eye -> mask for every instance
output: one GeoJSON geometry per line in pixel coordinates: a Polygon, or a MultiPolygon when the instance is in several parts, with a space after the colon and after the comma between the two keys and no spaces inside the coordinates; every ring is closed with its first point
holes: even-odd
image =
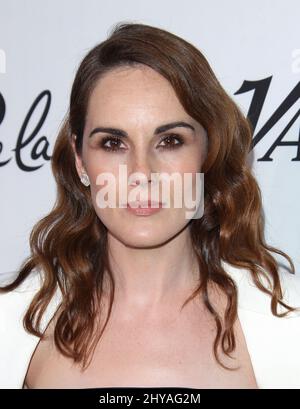
{"type": "Polygon", "coordinates": [[[108,137],[104,137],[100,142],[100,145],[103,150],[110,151],[117,151],[124,150],[124,148],[120,148],[118,144],[123,142],[120,139],[116,137],[106,136],[108,137]],[[105,145],[108,143],[109,143],[111,142],[113,143],[109,146],[105,145]]]}
{"type": "MultiPolygon", "coordinates": [[[[121,148],[120,145],[122,142],[120,138],[112,136],[107,136],[102,138],[100,142],[100,146],[103,150],[107,151],[111,151],[113,152],[125,150],[125,148],[121,148]]],[[[168,134],[165,138],[160,141],[164,143],[164,145],[160,145],[159,148],[168,149],[174,149],[178,148],[185,143],[183,139],[180,135],[176,134],[168,134]]]]}
{"type": "Polygon", "coordinates": [[[180,135],[176,134],[170,134],[160,142],[163,142],[167,144],[162,146],[161,145],[158,147],[162,147],[164,149],[174,149],[178,148],[184,144],[184,140],[183,139],[180,135]],[[175,143],[177,139],[177,141],[179,142],[175,143]]]}

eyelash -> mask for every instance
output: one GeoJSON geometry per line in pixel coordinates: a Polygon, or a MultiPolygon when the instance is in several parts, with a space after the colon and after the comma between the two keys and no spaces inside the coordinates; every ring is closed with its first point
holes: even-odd
{"type": "MultiPolygon", "coordinates": [[[[122,150],[125,148],[113,148],[105,146],[104,146],[106,142],[111,141],[117,142],[121,142],[121,139],[117,137],[111,136],[105,136],[100,142],[100,147],[104,150],[109,152],[113,151],[113,152],[122,150]]],[[[161,147],[164,149],[172,150],[178,148],[184,144],[184,140],[183,139],[180,135],[176,134],[168,134],[167,136],[160,141],[161,142],[172,139],[176,139],[180,142],[174,145],[170,145],[169,147],[161,147]]]]}

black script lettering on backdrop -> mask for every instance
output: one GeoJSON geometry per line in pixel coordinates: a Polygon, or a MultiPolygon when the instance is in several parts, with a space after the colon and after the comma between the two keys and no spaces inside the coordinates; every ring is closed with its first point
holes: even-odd
{"type": "MultiPolygon", "coordinates": [[[[47,138],[44,135],[37,139],[36,136],[40,130],[48,114],[51,102],[51,94],[49,90],[46,90],[41,92],[35,100],[29,110],[21,127],[16,143],[16,147],[11,150],[15,152],[16,162],[19,168],[24,171],[33,171],[38,169],[43,166],[43,164],[38,166],[29,166],[24,163],[21,155],[23,147],[24,148],[36,139],[32,147],[30,155],[32,160],[36,160],[41,157],[47,161],[51,159],[47,152],[49,145],[47,138]],[[31,117],[43,98],[46,98],[45,106],[40,119],[32,132],[26,137],[26,131],[30,122],[31,117]]],[[[3,97],[0,93],[0,125],[3,120],[5,115],[5,102],[3,97]]],[[[6,165],[11,159],[11,158],[6,161],[0,162],[0,166],[6,165]]],[[[0,154],[1,154],[3,146],[0,142],[0,154]]]]}
{"type": "MultiPolygon", "coordinates": [[[[1,124],[4,118],[6,109],[5,101],[1,93],[0,94],[0,124],[1,124]]],[[[0,166],[3,166],[7,164],[11,159],[9,159],[3,162],[0,162],[0,166]]],[[[1,141],[0,144],[0,154],[2,153],[3,145],[1,141]]]]}
{"type": "MultiPolygon", "coordinates": [[[[258,81],[247,81],[245,80],[240,88],[234,95],[241,94],[249,91],[254,90],[253,96],[247,115],[252,125],[253,130],[253,134],[260,116],[267,93],[271,82],[272,76],[258,81]]],[[[278,107],[275,111],[252,140],[251,149],[259,142],[282,117],[300,98],[300,81],[295,87],[278,107]]],[[[300,115],[300,107],[298,110],[279,135],[262,158],[256,159],[259,161],[274,161],[270,156],[273,153],[277,146],[297,146],[297,155],[291,161],[300,161],[300,126],[299,128],[298,141],[282,141],[285,135],[300,115]]]]}

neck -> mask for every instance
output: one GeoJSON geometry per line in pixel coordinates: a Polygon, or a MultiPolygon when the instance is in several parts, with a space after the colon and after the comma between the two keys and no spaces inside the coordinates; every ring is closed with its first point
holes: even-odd
{"type": "Polygon", "coordinates": [[[187,297],[199,282],[199,271],[195,256],[192,247],[189,230],[186,228],[173,239],[162,245],[150,248],[135,248],[126,246],[112,235],[108,234],[108,248],[109,260],[112,270],[115,283],[115,301],[123,306],[121,308],[128,308],[134,311],[148,311],[174,304],[174,300],[178,299],[182,299],[183,294],[187,297]]]}

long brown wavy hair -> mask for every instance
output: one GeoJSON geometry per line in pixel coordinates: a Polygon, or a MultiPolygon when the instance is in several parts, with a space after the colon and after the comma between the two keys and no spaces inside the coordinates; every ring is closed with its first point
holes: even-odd
{"type": "Polygon", "coordinates": [[[107,244],[107,230],[94,210],[89,189],[81,183],[75,165],[75,157],[71,144],[72,134],[76,135],[76,152],[81,155],[84,129],[89,97],[96,83],[103,75],[116,67],[144,64],[157,71],[170,82],[186,112],[205,127],[208,137],[208,149],[206,159],[201,170],[205,174],[204,199],[204,214],[202,218],[191,220],[190,232],[201,275],[201,283],[185,302],[183,306],[198,295],[202,297],[204,304],[213,317],[217,329],[213,350],[218,363],[228,369],[221,361],[218,354],[218,346],[221,342],[223,353],[230,357],[236,346],[233,326],[237,316],[237,286],[222,266],[221,260],[239,268],[248,269],[257,288],[271,296],[271,312],[281,318],[294,309],[283,302],[278,263],[270,252],[274,252],[286,258],[295,274],[294,264],[288,255],[276,248],[267,245],[264,238],[261,191],[247,164],[247,157],[251,150],[252,130],[251,124],[220,84],[203,54],[187,41],[163,29],[143,24],[121,22],[114,26],[107,39],[90,50],[79,65],[72,87],[68,112],[60,128],[51,160],[52,169],[57,185],[57,197],[52,210],[33,227],[30,236],[31,254],[22,264],[16,280],[2,288],[0,292],[8,292],[18,287],[35,268],[40,268],[44,274],[43,283],[26,312],[23,323],[26,330],[42,338],[43,334],[40,328],[41,318],[58,287],[62,294],[62,301],[57,309],[59,313],[54,331],[55,344],[62,354],[82,364],[83,369],[88,366],[94,349],[105,328],[111,313],[115,288],[112,269],[109,262],[107,244]],[[209,297],[208,286],[211,282],[225,294],[227,302],[223,318],[219,314],[209,297]],[[103,294],[104,294],[104,277],[108,277],[110,285],[108,314],[100,332],[96,326],[103,294]],[[262,284],[261,276],[265,277],[272,287],[268,288],[262,284]],[[283,314],[276,311],[279,303],[287,309],[283,314]]]}

